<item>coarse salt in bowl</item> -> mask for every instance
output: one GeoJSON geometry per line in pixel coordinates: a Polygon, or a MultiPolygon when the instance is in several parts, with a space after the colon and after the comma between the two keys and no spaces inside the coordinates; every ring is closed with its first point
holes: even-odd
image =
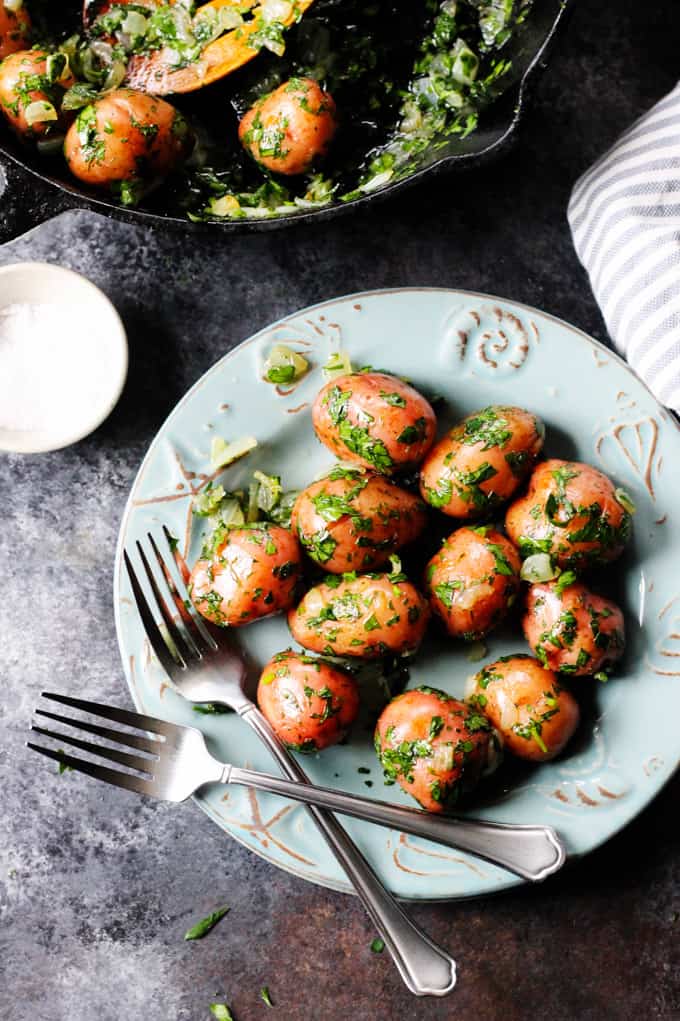
{"type": "Polygon", "coordinates": [[[59,449],[86,437],[106,419],[119,399],[127,376],[128,350],[124,327],[112,303],[95,285],[79,274],[56,265],[39,263],[19,263],[0,268],[0,450],[21,453],[35,453],[59,449]]]}

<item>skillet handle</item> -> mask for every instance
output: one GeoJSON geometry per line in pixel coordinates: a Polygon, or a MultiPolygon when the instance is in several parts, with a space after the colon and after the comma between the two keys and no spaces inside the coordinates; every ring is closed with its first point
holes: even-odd
{"type": "Polygon", "coordinates": [[[16,165],[4,156],[0,161],[0,245],[12,241],[49,219],[73,207],[72,203],[63,195],[16,165]]]}

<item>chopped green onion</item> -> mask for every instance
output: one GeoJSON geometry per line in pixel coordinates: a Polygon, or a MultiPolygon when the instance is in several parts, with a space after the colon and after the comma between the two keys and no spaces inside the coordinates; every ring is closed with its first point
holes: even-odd
{"type": "Polygon", "coordinates": [[[229,906],[224,906],[207,916],[197,923],[186,932],[184,938],[186,940],[193,940],[200,939],[207,935],[222,918],[229,912],[229,906]]]}
{"type": "Polygon", "coordinates": [[[296,381],[304,376],[309,369],[309,364],[303,356],[286,345],[276,344],[271,350],[264,364],[264,372],[266,380],[271,383],[287,385],[296,381]]]}
{"type": "Polygon", "coordinates": [[[208,204],[207,211],[212,216],[228,218],[240,218],[245,215],[238,200],[234,195],[227,194],[218,198],[212,198],[208,204]]]}
{"type": "Polygon", "coordinates": [[[46,76],[50,84],[64,80],[70,74],[69,61],[68,55],[62,52],[59,52],[48,55],[46,62],[46,76]]]}
{"type": "Polygon", "coordinates": [[[268,987],[264,985],[260,992],[260,997],[265,1004],[269,1007],[273,1007],[274,1005],[271,999],[268,987]]]}
{"type": "Polygon", "coordinates": [[[216,471],[229,465],[242,457],[257,447],[257,440],[253,437],[246,436],[232,442],[228,442],[217,436],[212,439],[210,458],[212,469],[216,471]]]}
{"type": "Polygon", "coordinates": [[[39,100],[31,103],[24,109],[24,117],[28,125],[32,126],[37,123],[52,122],[58,120],[58,114],[56,109],[51,102],[39,100]]]}
{"type": "Polygon", "coordinates": [[[254,479],[259,485],[257,493],[257,505],[265,514],[269,514],[279,503],[282,495],[282,488],[280,478],[276,476],[267,475],[260,471],[254,471],[254,479]]]}
{"type": "Polygon", "coordinates": [[[531,583],[537,583],[546,582],[556,577],[559,573],[559,569],[553,565],[550,555],[546,553],[539,553],[529,556],[523,563],[520,572],[520,578],[524,581],[531,583]]]}
{"type": "Polygon", "coordinates": [[[328,361],[322,368],[323,375],[326,380],[331,380],[337,377],[352,373],[353,369],[347,352],[341,350],[332,353],[328,361]]]}
{"type": "Polygon", "coordinates": [[[224,1004],[214,1003],[210,1004],[209,1008],[214,1017],[219,1021],[235,1021],[228,1006],[224,1004]]]}
{"type": "Polygon", "coordinates": [[[451,75],[456,82],[463,85],[471,85],[476,79],[479,67],[479,60],[476,55],[462,39],[458,39],[451,54],[452,61],[451,70],[451,75]]]}
{"type": "Polygon", "coordinates": [[[137,11],[129,11],[126,15],[121,25],[121,31],[126,34],[132,37],[145,37],[148,26],[148,20],[144,15],[137,11]]]}
{"type": "Polygon", "coordinates": [[[198,516],[205,517],[213,515],[219,508],[222,501],[225,497],[226,493],[222,485],[213,486],[210,483],[203,492],[194,497],[193,504],[193,512],[198,516]]]}
{"type": "Polygon", "coordinates": [[[97,88],[82,82],[78,82],[71,87],[65,94],[62,101],[62,110],[67,111],[77,110],[89,105],[97,99],[99,94],[97,88]]]}
{"type": "Polygon", "coordinates": [[[636,505],[628,493],[623,488],[617,488],[615,491],[615,497],[617,501],[628,513],[632,515],[636,513],[636,505]]]}

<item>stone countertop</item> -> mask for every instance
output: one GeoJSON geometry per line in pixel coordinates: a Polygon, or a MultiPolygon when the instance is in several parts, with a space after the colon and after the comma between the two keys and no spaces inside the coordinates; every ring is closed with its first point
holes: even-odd
{"type": "MultiPolygon", "coordinates": [[[[541,85],[520,147],[501,163],[469,176],[438,180],[353,220],[231,239],[160,233],[122,225],[88,213],[70,212],[0,250],[0,263],[42,258],[76,268],[98,283],[116,303],[130,333],[131,361],[128,384],[115,412],[93,436],[69,450],[39,457],[0,456],[0,494],[4,520],[0,536],[2,679],[0,762],[0,1015],[8,1021],[185,1021],[207,1021],[210,1001],[229,1002],[237,1021],[252,1021],[267,1014],[258,992],[268,984],[280,1021],[434,1019],[471,1015],[485,1021],[546,1017],[557,1021],[680,1018],[680,779],[676,778],[644,814],[609,844],[540,888],[518,890],[491,900],[413,907],[414,917],[458,958],[458,991],[447,1001],[415,1001],[404,989],[387,955],[371,954],[372,927],[356,900],[311,886],[271,867],[229,839],[192,804],[176,809],[54,771],[25,750],[26,730],[41,689],[49,688],[124,703],[127,699],[114,632],[111,585],[114,545],[127,493],[150,438],[181,395],[222,353],[273,319],[310,303],[352,290],[401,285],[459,286],[498,294],[542,307],[605,340],[603,325],[571,246],[564,213],[571,183],[620,131],[676,82],[680,9],[674,1],[581,3],[541,85]],[[188,944],[181,937],[190,924],[224,902],[231,912],[207,940],[188,944]]],[[[30,199],[46,216],[63,208],[62,200],[35,183],[30,199]]],[[[14,170],[9,168],[0,221],[23,199],[14,170]]]]}

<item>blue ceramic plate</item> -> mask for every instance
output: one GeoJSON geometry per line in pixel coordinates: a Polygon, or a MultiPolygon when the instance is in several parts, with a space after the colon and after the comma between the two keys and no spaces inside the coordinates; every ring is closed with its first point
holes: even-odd
{"type": "MultiPolygon", "coordinates": [[[[304,487],[332,458],[312,434],[310,407],[322,382],[321,367],[334,349],[346,349],[355,365],[371,364],[403,376],[446,399],[444,424],[493,402],[527,406],[546,420],[548,455],[574,457],[603,469],[630,493],[638,506],[633,543],[607,582],[627,614],[628,646],[624,662],[609,684],[581,681],[585,710],[580,735],[559,761],[527,772],[512,770],[469,812],[495,821],[552,824],[562,834],[573,857],[590,852],[638,814],[676,769],[680,748],[680,595],[677,554],[680,544],[680,433],[675,423],[619,359],[584,333],[534,309],[484,295],[450,290],[407,289],[356,294],[312,307],[267,328],[225,356],[187,393],[154,439],[133,487],[121,527],[115,574],[116,625],[125,671],[135,705],[143,712],[202,728],[215,755],[235,764],[274,772],[273,761],[247,727],[233,715],[200,716],[169,687],[165,674],[149,651],[121,565],[120,549],[166,522],[191,563],[198,554],[201,529],[192,525],[191,498],[206,484],[211,438],[256,435],[258,450],[225,472],[226,488],[239,488],[256,468],[280,474],[287,488],[304,487]],[[285,342],[304,352],[314,368],[296,387],[278,390],[262,380],[262,362],[274,342],[285,342]]],[[[205,789],[197,802],[218,825],[268,861],[304,878],[335,889],[348,890],[344,876],[302,807],[273,796],[217,786],[205,789]]],[[[492,893],[520,882],[502,870],[424,841],[349,819],[347,828],[390,889],[403,898],[440,899],[492,893]]],[[[304,765],[316,782],[395,802],[408,802],[397,787],[384,787],[367,728],[358,727],[348,743],[305,758],[304,765]]],[[[464,645],[428,642],[411,667],[410,685],[428,684],[462,696],[466,678],[475,670],[464,645]]],[[[283,618],[274,618],[238,630],[235,637],[258,668],[292,641],[283,618]]],[[[525,648],[521,636],[509,632],[492,635],[485,660],[525,648]]]]}

